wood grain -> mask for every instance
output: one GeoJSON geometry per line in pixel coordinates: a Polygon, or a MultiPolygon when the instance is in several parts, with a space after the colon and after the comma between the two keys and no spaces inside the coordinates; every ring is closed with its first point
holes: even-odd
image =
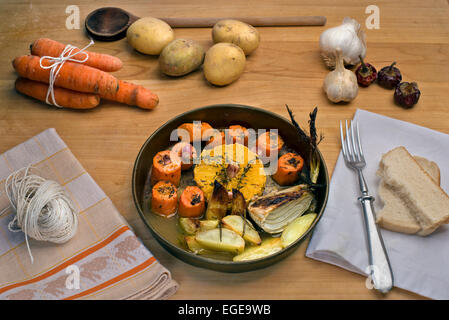
{"type": "MultiPolygon", "coordinates": [[[[140,16],[183,17],[324,15],[328,18],[326,27],[309,27],[259,28],[261,44],[258,50],[248,58],[245,72],[237,82],[224,88],[213,87],[205,81],[202,72],[198,71],[179,79],[169,78],[160,74],[155,57],[141,55],[130,48],[125,40],[109,43],[97,42],[91,50],[118,56],[124,63],[123,69],[115,73],[119,79],[133,81],[153,90],[160,96],[160,105],[153,111],[149,112],[114,103],[104,102],[98,108],[88,111],[59,110],[18,94],[12,89],[16,76],[11,66],[11,60],[16,56],[28,53],[30,43],[40,37],[48,37],[62,42],[80,46],[89,43],[83,30],[66,30],[66,5],[77,4],[81,12],[81,26],[88,13],[97,8],[109,5],[107,1],[25,1],[5,0],[0,3],[0,154],[49,127],[54,127],[83,165],[103,189],[155,256],[169,269],[180,284],[180,288],[174,299],[375,299],[414,299],[420,296],[396,288],[385,297],[365,288],[365,278],[336,267],[309,259],[304,256],[307,243],[303,243],[296,252],[278,264],[262,270],[241,274],[223,274],[190,266],[168,254],[151,236],[139,218],[131,198],[131,174],[134,161],[141,146],[150,134],[162,124],[177,114],[202,106],[220,103],[238,103],[261,107],[287,117],[284,103],[292,107],[299,122],[305,125],[308,113],[315,106],[319,106],[318,125],[325,137],[320,147],[331,173],[340,150],[338,139],[338,120],[352,117],[356,109],[360,108],[410,122],[449,134],[449,6],[446,0],[376,1],[380,9],[380,30],[367,30],[368,50],[366,61],[379,68],[397,60],[405,81],[417,81],[422,93],[420,103],[409,111],[393,105],[393,92],[374,85],[360,90],[357,98],[348,105],[333,105],[326,98],[321,88],[323,79],[328,72],[319,57],[318,40],[320,33],[327,28],[340,24],[344,16],[352,16],[364,25],[366,8],[373,1],[301,1],[293,0],[277,1],[259,0],[215,2],[208,0],[189,1],[173,0],[141,1],[135,0],[123,2],[123,9],[140,16]]],[[[207,48],[212,45],[211,29],[176,29],[176,38],[190,38],[198,41],[207,48]]]]}

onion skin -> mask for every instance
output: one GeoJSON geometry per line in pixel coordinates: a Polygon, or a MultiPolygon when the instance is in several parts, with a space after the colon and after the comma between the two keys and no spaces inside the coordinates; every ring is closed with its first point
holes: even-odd
{"type": "Polygon", "coordinates": [[[418,87],[417,83],[413,82],[412,83],[406,82],[402,82],[395,88],[394,99],[396,103],[404,108],[409,109],[413,107],[418,101],[420,97],[420,91],[418,87]]]}

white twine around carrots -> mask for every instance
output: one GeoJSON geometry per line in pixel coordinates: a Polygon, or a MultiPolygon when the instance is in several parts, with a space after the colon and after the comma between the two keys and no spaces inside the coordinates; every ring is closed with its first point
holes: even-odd
{"type": "Polygon", "coordinates": [[[83,63],[87,61],[89,57],[85,50],[89,47],[95,43],[92,38],[90,43],[82,49],[74,53],[73,52],[77,47],[67,44],[64,49],[61,53],[59,57],[43,56],[40,59],[40,67],[44,69],[50,69],[48,88],[46,96],[46,103],[50,105],[54,105],[62,109],[62,106],[58,105],[55,99],[54,94],[54,83],[61,68],[66,61],[72,61],[80,63],[83,63]],[[85,57],[82,59],[73,59],[74,55],[75,56],[79,54],[84,54],[85,57]],[[51,63],[49,65],[43,66],[43,60],[46,59],[51,63]],[[50,95],[52,101],[50,103],[50,95]]]}
{"type": "Polygon", "coordinates": [[[32,263],[35,262],[29,244],[28,237],[38,240],[56,243],[64,243],[71,239],[75,234],[78,226],[78,218],[72,202],[61,185],[54,181],[45,179],[40,176],[31,173],[32,167],[29,166],[18,170],[9,175],[5,182],[5,192],[10,202],[10,206],[2,210],[1,215],[10,207],[14,209],[16,213],[15,217],[8,225],[8,229],[12,232],[24,232],[27,247],[32,263]]]}

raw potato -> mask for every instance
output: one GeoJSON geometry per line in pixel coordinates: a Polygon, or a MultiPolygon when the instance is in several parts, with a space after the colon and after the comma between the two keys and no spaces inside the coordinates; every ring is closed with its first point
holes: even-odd
{"type": "Polygon", "coordinates": [[[203,67],[205,78],[211,83],[218,86],[228,85],[238,79],[244,71],[246,60],[245,54],[241,48],[231,43],[218,43],[211,47],[206,53],[203,67]]]}
{"type": "Polygon", "coordinates": [[[234,256],[233,261],[243,261],[259,259],[273,254],[280,251],[283,247],[280,238],[270,238],[265,240],[258,246],[252,246],[245,249],[244,252],[236,256],[234,256]]]}
{"type": "Polygon", "coordinates": [[[317,215],[316,213],[310,213],[297,218],[290,223],[283,231],[281,236],[282,246],[286,247],[294,242],[302,236],[309,228],[315,219],[317,215]]]}
{"type": "Polygon", "coordinates": [[[226,42],[224,43],[232,43],[238,46],[243,49],[245,55],[249,55],[258,48],[260,41],[260,36],[257,30],[252,26],[243,22],[236,20],[221,20],[214,25],[212,32],[213,41],[216,43],[226,42]]]}
{"type": "Polygon", "coordinates": [[[181,76],[190,73],[200,67],[204,60],[205,52],[203,47],[198,43],[192,40],[182,39],[176,39],[168,44],[162,51],[159,60],[159,65],[162,72],[167,75],[172,76],[181,76]]]}
{"type": "Polygon", "coordinates": [[[246,224],[244,230],[244,221],[242,217],[237,215],[228,215],[223,218],[222,221],[224,227],[231,230],[235,232],[244,238],[244,239],[252,244],[258,245],[261,243],[261,239],[258,233],[250,223],[248,220],[246,224]]]}
{"type": "Polygon", "coordinates": [[[136,50],[142,53],[152,55],[159,55],[162,51],[164,47],[174,39],[174,33],[171,27],[165,22],[156,18],[149,17],[145,17],[134,22],[127,30],[127,39],[129,44],[136,50]]]}
{"type": "Polygon", "coordinates": [[[202,247],[212,250],[217,251],[223,251],[230,252],[235,254],[239,254],[243,252],[245,246],[245,242],[243,238],[236,233],[232,231],[225,228],[218,228],[210,230],[200,231],[196,234],[195,239],[202,247]],[[220,237],[220,231],[221,233],[221,240],[220,237]]]}

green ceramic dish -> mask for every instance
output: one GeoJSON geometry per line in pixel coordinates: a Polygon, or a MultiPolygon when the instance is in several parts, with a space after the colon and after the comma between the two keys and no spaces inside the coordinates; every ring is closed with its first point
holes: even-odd
{"type": "Polygon", "coordinates": [[[282,250],[272,255],[257,260],[237,262],[193,254],[185,249],[179,241],[179,234],[173,226],[175,220],[160,217],[151,213],[147,207],[148,203],[144,200],[146,191],[145,186],[151,166],[153,157],[160,151],[166,149],[175,142],[170,142],[170,133],[183,123],[198,120],[209,122],[214,128],[227,127],[233,124],[239,124],[249,128],[258,129],[277,129],[287,145],[305,157],[305,163],[309,162],[307,158],[309,146],[298,139],[296,128],[287,119],[268,111],[258,108],[240,105],[225,104],[204,107],[186,112],[174,118],[163,125],[152,134],[143,145],[135,161],[132,178],[132,190],[134,201],[140,216],[153,235],[163,247],[175,256],[184,261],[193,265],[218,271],[227,272],[245,272],[268,266],[279,261],[294,251],[302,241],[310,234],[322,215],[327,202],[329,187],[329,181],[328,172],[323,158],[320,152],[321,164],[318,183],[325,185],[316,194],[318,202],[317,209],[317,217],[309,229],[301,238],[282,250]]]}

